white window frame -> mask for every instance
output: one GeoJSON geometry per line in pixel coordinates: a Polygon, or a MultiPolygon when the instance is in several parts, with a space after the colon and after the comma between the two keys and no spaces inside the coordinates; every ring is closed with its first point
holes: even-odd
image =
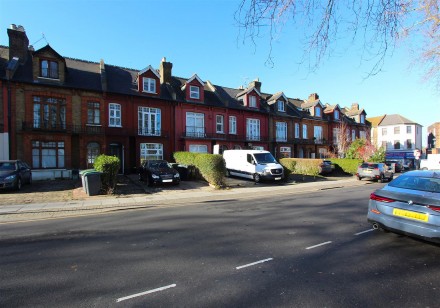
{"type": "Polygon", "coordinates": [[[109,106],[109,127],[122,127],[121,110],[121,105],[116,103],[110,103],[109,106]]]}
{"type": "Polygon", "coordinates": [[[200,87],[196,86],[190,85],[190,98],[193,99],[200,99],[200,87]]]}
{"type": "Polygon", "coordinates": [[[295,138],[299,139],[300,137],[300,125],[299,123],[295,123],[295,138]]]}
{"type": "Polygon", "coordinates": [[[140,161],[141,165],[145,160],[153,159],[154,160],[159,160],[163,159],[163,144],[159,143],[140,143],[140,161]]]}
{"type": "Polygon", "coordinates": [[[258,119],[247,118],[246,121],[246,139],[252,141],[259,141],[260,139],[260,120],[258,119]]]}
{"type": "Polygon", "coordinates": [[[224,132],[224,116],[222,115],[216,115],[216,133],[219,133],[223,134],[224,132]]]}
{"type": "Polygon", "coordinates": [[[283,112],[285,112],[285,102],[280,100],[278,101],[277,102],[278,111],[283,112]]]}
{"type": "Polygon", "coordinates": [[[138,108],[138,135],[147,136],[161,136],[161,109],[157,108],[144,107],[140,106],[138,108]]]}
{"type": "Polygon", "coordinates": [[[285,122],[276,122],[276,141],[279,142],[286,142],[287,140],[287,123],[285,122]]]}
{"type": "Polygon", "coordinates": [[[208,153],[208,150],[207,145],[194,144],[190,144],[192,145],[189,145],[189,152],[200,153],[208,153]]]}
{"type": "Polygon", "coordinates": [[[256,108],[257,106],[257,100],[256,96],[252,95],[249,95],[249,107],[256,108]]]}
{"type": "Polygon", "coordinates": [[[236,116],[229,116],[229,134],[237,134],[237,120],[236,116]]]}
{"type": "Polygon", "coordinates": [[[205,130],[204,119],[205,115],[203,113],[187,112],[186,115],[186,136],[189,137],[204,137],[205,135],[205,130]]]}
{"type": "Polygon", "coordinates": [[[302,127],[302,138],[304,139],[308,139],[307,128],[307,124],[303,124],[302,127]]]}
{"type": "Polygon", "coordinates": [[[150,93],[156,93],[156,79],[152,78],[144,77],[143,80],[143,92],[150,93]]]}

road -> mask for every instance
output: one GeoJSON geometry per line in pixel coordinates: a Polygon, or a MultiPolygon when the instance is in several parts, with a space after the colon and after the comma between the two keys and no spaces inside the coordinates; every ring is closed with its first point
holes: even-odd
{"type": "Polygon", "coordinates": [[[438,307],[438,281],[440,249],[437,245],[390,233],[374,231],[366,221],[368,197],[372,190],[384,184],[372,184],[363,186],[301,194],[269,196],[257,199],[237,200],[231,199],[212,202],[194,202],[186,206],[147,210],[125,211],[119,213],[17,224],[0,225],[0,307],[271,307],[438,307]]]}

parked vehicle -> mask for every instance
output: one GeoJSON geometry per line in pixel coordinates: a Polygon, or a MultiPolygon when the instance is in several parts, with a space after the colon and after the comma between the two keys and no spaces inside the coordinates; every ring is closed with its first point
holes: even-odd
{"type": "Polygon", "coordinates": [[[420,236],[429,239],[440,239],[440,173],[433,171],[426,171],[419,170],[415,171],[410,171],[401,175],[386,185],[381,189],[374,191],[370,196],[367,219],[372,224],[375,229],[381,229],[416,236],[420,236]]]}
{"type": "Polygon", "coordinates": [[[232,175],[252,179],[257,183],[263,180],[281,181],[284,177],[284,169],[276,160],[270,152],[262,150],[226,150],[222,153],[226,164],[227,176],[231,176],[232,175]]]}
{"type": "Polygon", "coordinates": [[[379,182],[384,182],[386,178],[390,182],[393,178],[394,174],[391,169],[392,168],[388,166],[384,163],[362,163],[358,168],[356,175],[358,180],[365,178],[372,180],[376,180],[379,182]]]}
{"type": "Polygon", "coordinates": [[[403,166],[402,162],[401,162],[397,160],[388,160],[390,161],[385,161],[385,165],[386,164],[391,167],[392,167],[395,173],[401,173],[403,170],[404,169],[403,166]]]}
{"type": "Polygon", "coordinates": [[[26,183],[31,184],[32,182],[32,174],[31,169],[28,164],[22,161],[18,160],[2,160],[0,163],[0,189],[7,189],[9,188],[19,190],[22,188],[22,184],[26,183]]]}
{"type": "Polygon", "coordinates": [[[425,159],[421,159],[420,164],[420,169],[425,170],[440,170],[440,154],[428,154],[427,158],[425,159]]]}
{"type": "Polygon", "coordinates": [[[147,186],[151,186],[156,184],[169,183],[176,185],[180,183],[180,176],[177,170],[174,169],[167,161],[163,160],[145,160],[139,169],[139,180],[146,182],[147,186]]]}
{"type": "Polygon", "coordinates": [[[319,167],[319,173],[322,174],[327,174],[331,173],[335,169],[335,165],[329,160],[323,160],[319,167]]]}

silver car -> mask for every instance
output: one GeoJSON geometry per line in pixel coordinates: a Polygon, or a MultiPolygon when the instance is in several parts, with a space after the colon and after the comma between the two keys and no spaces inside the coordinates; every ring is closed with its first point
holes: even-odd
{"type": "Polygon", "coordinates": [[[377,190],[370,195],[368,210],[367,219],[374,226],[372,228],[392,231],[397,233],[401,233],[437,241],[440,240],[440,171],[427,171],[419,170],[417,171],[410,171],[401,175],[386,185],[381,189],[377,190]]]}
{"type": "Polygon", "coordinates": [[[386,178],[386,180],[391,181],[393,178],[394,174],[391,167],[388,166],[384,163],[371,163],[365,162],[367,163],[363,163],[358,167],[356,175],[358,180],[363,180],[361,179],[366,178],[372,180],[376,180],[379,182],[384,182],[386,178]]]}

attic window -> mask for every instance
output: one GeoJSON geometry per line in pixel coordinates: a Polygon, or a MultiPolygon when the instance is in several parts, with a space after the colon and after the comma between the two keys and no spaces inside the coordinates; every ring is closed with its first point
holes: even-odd
{"type": "Polygon", "coordinates": [[[196,86],[190,86],[190,98],[195,99],[199,99],[200,97],[200,88],[196,86]]]}
{"type": "Polygon", "coordinates": [[[152,78],[143,78],[143,91],[145,92],[152,93],[156,93],[156,80],[152,78]]]}
{"type": "Polygon", "coordinates": [[[283,112],[285,112],[285,105],[283,101],[277,101],[278,109],[278,111],[283,112]]]}
{"type": "Polygon", "coordinates": [[[46,78],[58,79],[59,78],[58,69],[58,62],[54,61],[46,60],[42,60],[40,63],[40,76],[46,78]]]}
{"type": "Polygon", "coordinates": [[[256,97],[251,95],[250,97],[249,95],[249,107],[251,107],[256,108],[257,106],[256,97]]]}
{"type": "Polygon", "coordinates": [[[339,120],[339,112],[340,111],[336,110],[334,112],[334,118],[335,120],[339,120]]]}
{"type": "Polygon", "coordinates": [[[321,117],[321,108],[319,107],[315,107],[315,116],[317,117],[321,117]]]}
{"type": "Polygon", "coordinates": [[[360,123],[365,124],[365,115],[361,114],[360,117],[360,123]]]}

